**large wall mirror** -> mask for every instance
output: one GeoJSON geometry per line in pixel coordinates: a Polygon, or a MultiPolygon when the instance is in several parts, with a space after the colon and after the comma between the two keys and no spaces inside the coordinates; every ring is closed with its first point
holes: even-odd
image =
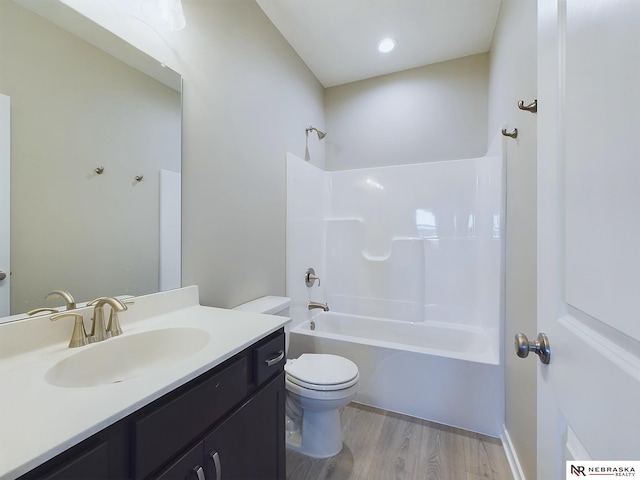
{"type": "Polygon", "coordinates": [[[82,38],[62,27],[59,17],[90,32],[88,20],[59,2],[44,2],[0,0],[0,93],[10,98],[11,183],[10,244],[10,315],[38,308],[60,306],[63,302],[45,301],[43,296],[55,289],[70,291],[78,303],[100,296],[139,295],[180,286],[180,259],[181,82],[178,74],[170,71],[97,25],[91,28],[111,52],[120,50],[126,62],[95,46],[93,39],[82,38]],[[57,7],[55,14],[34,10],[29,3],[57,7]],[[137,68],[135,58],[140,59],[144,72],[137,68]]]}

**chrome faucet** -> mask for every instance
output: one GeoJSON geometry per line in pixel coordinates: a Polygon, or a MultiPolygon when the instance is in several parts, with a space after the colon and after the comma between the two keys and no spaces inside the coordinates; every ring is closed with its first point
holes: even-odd
{"type": "Polygon", "coordinates": [[[321,309],[326,312],[327,311],[329,311],[329,307],[328,307],[327,303],[322,303],[310,301],[308,304],[308,308],[309,310],[316,309],[321,309]]]}
{"type": "Polygon", "coordinates": [[[75,301],[71,295],[71,294],[65,291],[61,290],[55,290],[50,292],[45,296],[45,300],[56,296],[60,296],[65,300],[66,304],[66,310],[71,310],[76,309],[76,305],[75,301]]]}
{"type": "Polygon", "coordinates": [[[121,334],[122,330],[119,324],[117,313],[127,310],[127,306],[118,299],[110,297],[99,297],[86,304],[89,306],[94,306],[93,321],[91,332],[88,337],[89,343],[96,343],[121,334]],[[108,326],[105,328],[104,311],[104,307],[107,303],[111,308],[111,312],[108,326]]]}

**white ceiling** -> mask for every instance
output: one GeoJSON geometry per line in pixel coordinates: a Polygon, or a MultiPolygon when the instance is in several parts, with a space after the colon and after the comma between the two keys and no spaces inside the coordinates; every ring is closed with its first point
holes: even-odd
{"type": "Polygon", "coordinates": [[[264,12],[324,86],[329,87],[425,65],[485,52],[490,49],[501,0],[256,0],[264,12]],[[377,44],[383,37],[393,37],[397,47],[386,55],[377,51],[377,44]]]}

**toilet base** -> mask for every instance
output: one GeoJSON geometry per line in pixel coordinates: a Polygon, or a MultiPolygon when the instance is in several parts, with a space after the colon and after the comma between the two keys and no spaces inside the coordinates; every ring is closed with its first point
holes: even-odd
{"type": "Polygon", "coordinates": [[[339,410],[335,409],[326,411],[304,411],[302,425],[302,432],[298,431],[287,431],[286,446],[289,449],[314,458],[327,458],[336,455],[341,451],[343,446],[339,410]],[[304,436],[305,431],[310,433],[304,436]]]}

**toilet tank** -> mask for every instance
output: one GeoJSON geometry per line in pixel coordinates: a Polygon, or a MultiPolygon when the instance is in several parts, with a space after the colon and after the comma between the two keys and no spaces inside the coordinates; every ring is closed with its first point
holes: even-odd
{"type": "Polygon", "coordinates": [[[291,299],[287,297],[273,296],[265,296],[249,302],[241,304],[234,308],[234,310],[256,313],[269,314],[278,316],[289,317],[289,311],[291,303],[291,299]]]}

